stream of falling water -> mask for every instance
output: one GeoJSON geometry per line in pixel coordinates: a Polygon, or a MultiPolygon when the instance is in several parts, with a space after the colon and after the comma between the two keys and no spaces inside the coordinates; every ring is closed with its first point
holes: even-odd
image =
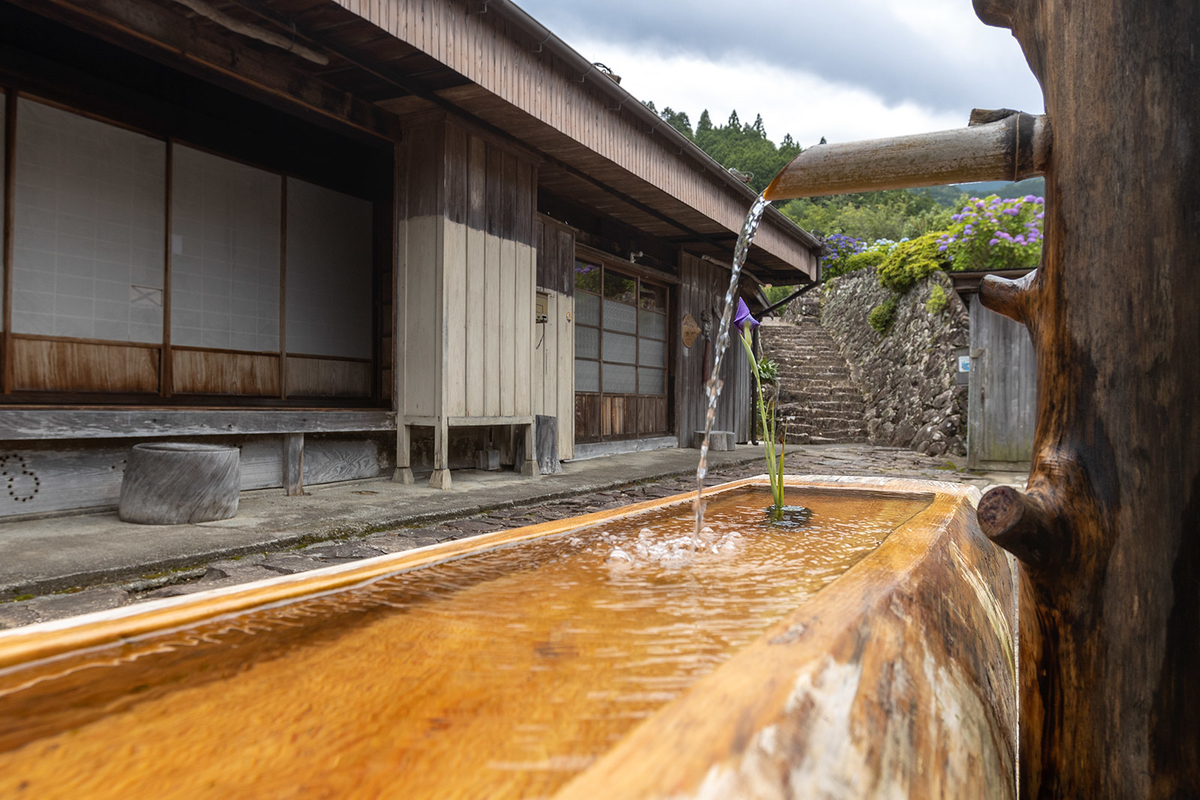
{"type": "Polygon", "coordinates": [[[707,458],[710,436],[723,381],[719,377],[724,354],[729,344],[731,323],[741,269],[762,217],[770,201],[760,195],[752,205],[743,224],[735,248],[731,269],[730,283],[724,298],[724,306],[720,321],[710,377],[706,385],[707,407],[705,417],[704,433],[696,475],[697,479],[697,494],[694,502],[695,522],[692,544],[693,552],[699,544],[704,518],[704,502],[702,496],[707,469],[707,458]]]}

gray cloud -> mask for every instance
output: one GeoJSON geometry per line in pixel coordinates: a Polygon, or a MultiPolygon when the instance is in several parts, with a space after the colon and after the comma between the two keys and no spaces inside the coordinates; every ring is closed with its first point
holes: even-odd
{"type": "MultiPolygon", "coordinates": [[[[900,20],[899,15],[920,15],[914,4],[882,14],[861,0],[826,0],[819,2],[760,0],[751,3],[726,0],[608,0],[602,3],[570,2],[566,0],[519,0],[519,5],[570,44],[573,37],[589,37],[650,48],[663,53],[685,52],[706,55],[714,60],[729,58],[756,58],[780,67],[802,69],[827,79],[866,88],[894,105],[908,100],[939,112],[1005,105],[1040,111],[1041,95],[1014,45],[976,50],[968,63],[960,63],[954,47],[930,46],[930,39],[914,35],[900,20]]],[[[969,14],[970,0],[962,0],[969,14]]]]}

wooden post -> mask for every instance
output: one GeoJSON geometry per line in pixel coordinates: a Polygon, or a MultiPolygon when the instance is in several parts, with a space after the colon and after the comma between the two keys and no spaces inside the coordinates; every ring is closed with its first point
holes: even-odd
{"type": "Polygon", "coordinates": [[[1045,250],[1037,275],[1019,283],[990,279],[980,288],[983,304],[1027,325],[1038,357],[1038,420],[1028,492],[995,488],[978,505],[983,532],[1020,559],[1021,793],[1027,797],[1200,797],[1200,371],[1196,367],[1200,346],[1200,138],[1195,130],[1200,116],[1200,4],[1121,0],[973,0],[983,22],[1013,30],[1043,88],[1054,141],[1046,172],[1045,250]]]}
{"type": "Polygon", "coordinates": [[[396,465],[392,481],[410,485],[415,482],[411,467],[411,428],[399,419],[397,427],[396,465]]]}
{"type": "Polygon", "coordinates": [[[523,462],[519,465],[522,475],[529,477],[536,477],[540,474],[537,460],[536,443],[536,426],[534,422],[523,426],[524,446],[523,462]]]}
{"type": "Polygon", "coordinates": [[[303,496],[304,433],[290,433],[283,436],[283,484],[287,496],[303,496]]]}
{"type": "Polygon", "coordinates": [[[434,427],[434,469],[429,481],[429,485],[434,488],[445,489],[451,488],[451,476],[449,467],[448,420],[443,416],[439,416],[434,427]]]}

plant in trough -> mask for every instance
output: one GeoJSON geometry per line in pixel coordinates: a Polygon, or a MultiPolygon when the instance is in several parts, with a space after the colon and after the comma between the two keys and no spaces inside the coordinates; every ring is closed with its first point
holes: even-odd
{"type": "Polygon", "coordinates": [[[739,338],[747,354],[755,380],[757,392],[757,404],[763,433],[764,449],[773,501],[772,515],[782,515],[784,505],[783,464],[785,448],[782,444],[776,457],[776,409],[774,400],[766,400],[763,390],[763,382],[773,366],[776,373],[778,367],[771,361],[755,358],[752,341],[752,331],[761,324],[754,319],[744,301],[739,298],[734,323],[740,333],[739,338]]]}

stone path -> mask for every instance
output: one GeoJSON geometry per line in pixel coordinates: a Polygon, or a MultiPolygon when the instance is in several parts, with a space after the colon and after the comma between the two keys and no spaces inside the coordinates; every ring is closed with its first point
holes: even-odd
{"type": "MultiPolygon", "coordinates": [[[[204,566],[144,577],[134,580],[0,602],[0,630],[127,605],[150,599],[180,595],[298,572],[500,530],[553,520],[686,492],[695,488],[691,478],[671,478],[455,519],[427,527],[405,528],[338,541],[329,541],[285,550],[256,553],[238,558],[213,561],[204,566]]],[[[977,484],[981,489],[996,483],[1011,483],[1024,488],[1025,475],[1018,473],[984,474],[964,471],[961,460],[928,457],[912,451],[863,445],[831,445],[805,448],[786,457],[788,474],[851,475],[906,477],[977,484]]],[[[749,464],[714,469],[711,484],[762,474],[762,461],[749,464]]]]}

